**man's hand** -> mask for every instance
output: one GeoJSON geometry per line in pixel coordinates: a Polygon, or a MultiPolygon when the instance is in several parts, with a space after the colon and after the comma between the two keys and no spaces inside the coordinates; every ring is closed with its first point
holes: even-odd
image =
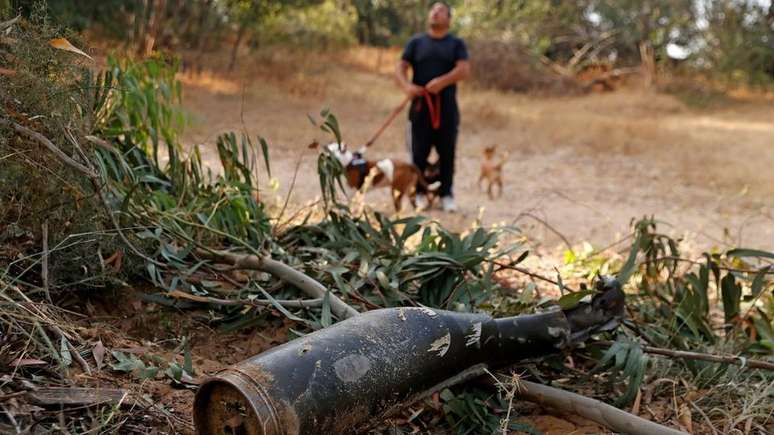
{"type": "Polygon", "coordinates": [[[425,89],[429,92],[433,94],[437,94],[441,92],[447,85],[442,77],[436,77],[426,84],[425,89]]]}
{"type": "Polygon", "coordinates": [[[404,87],[404,91],[406,95],[413,98],[413,97],[417,97],[422,95],[424,91],[424,88],[415,84],[411,83],[409,83],[404,87]]]}

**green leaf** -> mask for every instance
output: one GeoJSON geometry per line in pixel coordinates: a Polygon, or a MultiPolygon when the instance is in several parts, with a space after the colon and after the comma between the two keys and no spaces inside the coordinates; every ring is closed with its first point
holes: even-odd
{"type": "Polygon", "coordinates": [[[194,375],[192,356],[191,348],[190,343],[190,338],[185,336],[184,348],[183,346],[184,355],[183,353],[184,359],[184,364],[183,368],[188,374],[194,375]]]}
{"type": "Polygon", "coordinates": [[[766,276],[772,267],[773,266],[769,265],[759,270],[755,276],[751,285],[751,292],[753,297],[757,297],[764,287],[766,276]]]}
{"type": "Polygon", "coordinates": [[[268,151],[268,144],[266,140],[262,137],[259,137],[259,142],[261,146],[262,152],[264,159],[264,161],[269,177],[271,177],[271,173],[269,156],[268,151]]]}
{"type": "Polygon", "coordinates": [[[512,261],[511,265],[516,265],[522,262],[527,258],[531,251],[527,250],[523,252],[522,252],[518,258],[513,262],[512,261]]]}
{"type": "Polygon", "coordinates": [[[176,382],[180,382],[182,378],[184,370],[180,365],[174,362],[170,364],[168,368],[165,372],[166,375],[176,382]]]}
{"type": "Polygon", "coordinates": [[[624,265],[623,265],[616,278],[620,282],[622,286],[625,286],[628,282],[631,276],[634,272],[636,268],[636,261],[637,257],[640,247],[642,237],[639,232],[637,236],[632,244],[629,255],[624,265]]]}
{"type": "Polygon", "coordinates": [[[595,290],[585,290],[579,291],[566,294],[560,298],[557,302],[562,310],[568,310],[577,306],[582,299],[587,296],[597,293],[595,290]]]}
{"type": "Polygon", "coordinates": [[[147,370],[145,363],[132,354],[128,355],[118,351],[111,351],[112,356],[119,362],[116,364],[110,364],[110,366],[113,370],[122,372],[138,374],[147,370]]]}
{"type": "Polygon", "coordinates": [[[332,323],[331,307],[330,302],[330,296],[331,290],[327,290],[323,299],[321,318],[321,324],[323,328],[329,327],[332,323]]]}
{"type": "Polygon", "coordinates": [[[726,323],[730,322],[735,317],[739,314],[740,310],[741,294],[741,286],[737,283],[733,273],[728,273],[721,281],[721,289],[723,304],[725,319],[726,323]]]}
{"type": "Polygon", "coordinates": [[[70,366],[72,362],[72,356],[69,349],[67,339],[62,335],[60,343],[60,353],[62,361],[62,364],[66,367],[70,366]]]}
{"type": "Polygon", "coordinates": [[[756,257],[774,259],[774,252],[770,252],[761,250],[742,248],[738,248],[727,251],[726,255],[730,257],[736,257],[740,258],[747,257],[756,257]]]}
{"type": "Polygon", "coordinates": [[[299,317],[295,315],[289,311],[284,307],[273,297],[260,286],[256,286],[266,299],[270,301],[272,305],[275,308],[289,319],[295,321],[302,323],[308,324],[308,321],[299,317]]]}
{"type": "Polygon", "coordinates": [[[386,275],[382,270],[377,270],[376,273],[377,280],[378,280],[383,289],[390,289],[389,280],[386,275]]]}

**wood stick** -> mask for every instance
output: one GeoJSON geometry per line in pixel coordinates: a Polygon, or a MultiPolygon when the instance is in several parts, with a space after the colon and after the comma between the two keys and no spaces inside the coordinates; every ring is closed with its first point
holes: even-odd
{"type": "Polygon", "coordinates": [[[19,15],[9,20],[2,22],[0,22],[0,31],[3,31],[11,26],[20,20],[21,16],[22,15],[19,15]]]}
{"type": "Polygon", "coordinates": [[[600,401],[552,387],[523,380],[519,382],[522,387],[519,392],[520,397],[539,404],[549,406],[579,415],[615,431],[635,435],[677,435],[686,433],[678,430],[669,428],[656,423],[631,414],[600,401]]]}
{"type": "MultiPolygon", "coordinates": [[[[642,346],[642,350],[647,353],[692,360],[699,360],[729,364],[739,365],[745,367],[762,369],[774,371],[774,363],[732,355],[718,355],[694,352],[674,350],[649,346],[642,346]]],[[[614,343],[610,341],[598,341],[594,343],[610,346],[614,343]]]]}
{"type": "Polygon", "coordinates": [[[45,220],[42,224],[42,247],[41,270],[41,275],[42,283],[46,298],[49,303],[52,303],[49,285],[49,257],[48,234],[48,220],[45,220]]]}
{"type": "Polygon", "coordinates": [[[66,341],[69,350],[73,358],[81,367],[86,374],[91,375],[92,373],[89,365],[83,358],[74,346],[70,341],[70,340],[61,328],[55,324],[50,324],[49,327],[59,336],[66,341]]]}
{"type": "MultiPolygon", "coordinates": [[[[234,300],[195,295],[178,290],[175,290],[161,294],[178,299],[184,299],[196,302],[227,306],[269,306],[273,305],[273,301],[268,300],[260,299],[246,300],[240,299],[234,300]]],[[[278,300],[274,301],[283,307],[292,308],[314,308],[323,306],[323,298],[316,298],[318,299],[278,300]]]]}
{"type": "Polygon", "coordinates": [[[97,174],[90,168],[74,160],[66,154],[50,140],[41,134],[5,118],[0,118],[0,125],[11,126],[16,132],[34,140],[47,148],[66,164],[88,176],[91,178],[96,178],[97,174]]]}
{"type": "MultiPolygon", "coordinates": [[[[324,298],[328,290],[325,286],[303,273],[285,264],[265,256],[235,254],[226,251],[197,249],[197,253],[206,258],[213,258],[231,265],[239,269],[248,269],[257,270],[269,273],[286,282],[298,288],[313,298],[324,298]]],[[[330,293],[331,311],[341,319],[357,316],[359,312],[348,305],[335,295],[330,293]]]]}
{"type": "Polygon", "coordinates": [[[513,265],[506,264],[493,260],[485,260],[488,262],[493,264],[497,266],[501,269],[506,269],[515,271],[526,275],[539,280],[550,283],[557,286],[557,287],[566,289],[572,292],[578,291],[571,288],[566,285],[561,284],[557,281],[537,273],[531,271],[525,268],[513,265]]]}

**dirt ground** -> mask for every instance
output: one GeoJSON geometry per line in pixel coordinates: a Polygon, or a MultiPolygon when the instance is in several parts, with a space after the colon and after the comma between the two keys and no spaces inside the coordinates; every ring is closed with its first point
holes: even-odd
{"type": "MultiPolygon", "coordinates": [[[[699,250],[732,245],[771,249],[774,245],[774,119],[771,99],[750,96],[729,98],[704,109],[690,108],[674,96],[636,89],[574,97],[536,97],[480,90],[463,83],[459,95],[462,115],[454,189],[460,212],[454,215],[431,210],[430,215],[452,228],[465,229],[480,215],[483,224],[516,223],[532,240],[550,249],[560,243],[559,232],[574,245],[586,240],[598,247],[615,241],[629,232],[630,220],[651,214],[667,224],[661,230],[684,238],[699,250]],[[499,151],[508,155],[505,171],[505,191],[501,197],[491,201],[476,185],[483,146],[497,143],[499,151]]],[[[338,56],[287,54],[283,57],[244,57],[240,74],[183,73],[184,104],[192,119],[184,138],[185,144],[202,144],[206,161],[217,160],[213,142],[219,132],[241,130],[265,137],[270,144],[273,175],[280,183],[277,192],[267,188],[264,197],[281,204],[293,181],[297,160],[302,159],[290,202],[298,206],[318,196],[314,151],[305,148],[314,138],[326,144],[331,138],[311,125],[306,117],[328,106],[339,119],[345,142],[357,147],[368,139],[402,98],[389,73],[394,51],[377,55],[355,51],[338,56]]],[[[371,158],[391,157],[408,159],[405,143],[405,115],[399,116],[369,152],[371,158]]],[[[391,212],[387,190],[369,192],[368,201],[378,209],[391,212]]]]}

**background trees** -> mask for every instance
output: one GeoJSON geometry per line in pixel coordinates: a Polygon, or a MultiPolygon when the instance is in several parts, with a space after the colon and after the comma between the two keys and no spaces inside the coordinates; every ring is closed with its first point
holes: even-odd
{"type": "MultiPolygon", "coordinates": [[[[652,63],[654,69],[668,69],[679,63],[690,69],[727,83],[768,85],[774,81],[774,5],[768,0],[453,0],[455,30],[471,41],[498,41],[529,54],[533,61],[547,60],[579,69],[584,63],[609,62],[620,67],[652,63]]],[[[231,47],[230,68],[237,62],[238,48],[244,46],[256,47],[276,43],[326,48],[355,43],[374,46],[400,46],[413,34],[422,30],[430,0],[301,0],[279,1],[257,0],[87,0],[76,2],[65,0],[50,0],[46,3],[50,15],[68,26],[78,29],[91,29],[121,40],[143,55],[159,48],[207,51],[226,45],[231,47]]],[[[36,3],[25,0],[2,0],[0,7],[31,15],[36,3]]]]}

